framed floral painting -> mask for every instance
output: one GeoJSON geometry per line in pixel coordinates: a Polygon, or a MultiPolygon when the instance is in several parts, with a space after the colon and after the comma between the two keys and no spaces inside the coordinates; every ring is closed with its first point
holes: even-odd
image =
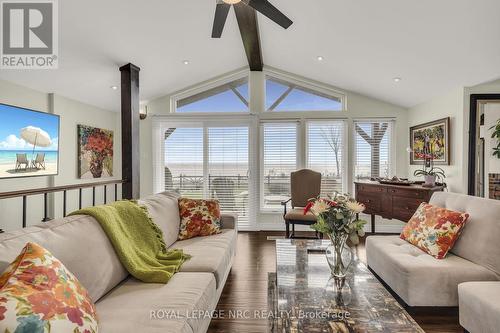
{"type": "Polygon", "coordinates": [[[113,177],[113,131],[82,125],[78,125],[78,172],[79,178],[92,178],[113,177]]]}
{"type": "Polygon", "coordinates": [[[450,117],[445,118],[434,121],[411,127],[410,130],[410,141],[411,149],[410,164],[415,165],[424,163],[425,159],[432,158],[434,164],[445,165],[450,165],[450,117]]]}

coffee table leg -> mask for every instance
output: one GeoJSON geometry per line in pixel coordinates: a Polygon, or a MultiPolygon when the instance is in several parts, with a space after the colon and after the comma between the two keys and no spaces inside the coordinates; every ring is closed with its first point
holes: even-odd
{"type": "Polygon", "coordinates": [[[372,234],[375,234],[375,216],[373,213],[371,216],[371,230],[372,234]]]}
{"type": "Polygon", "coordinates": [[[287,239],[290,238],[289,222],[287,221],[285,222],[286,226],[286,237],[287,239]]]}

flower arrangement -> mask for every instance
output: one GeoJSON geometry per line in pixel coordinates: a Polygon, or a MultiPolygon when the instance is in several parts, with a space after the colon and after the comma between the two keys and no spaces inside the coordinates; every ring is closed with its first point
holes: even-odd
{"type": "Polygon", "coordinates": [[[325,254],[333,277],[342,281],[341,285],[343,285],[346,274],[352,260],[352,253],[346,244],[347,238],[355,245],[359,243],[359,237],[364,236],[364,226],[366,222],[357,218],[357,214],[364,212],[365,206],[347,195],[340,195],[335,193],[333,197],[312,199],[304,209],[304,214],[310,211],[317,217],[317,222],[310,227],[314,230],[328,236],[332,242],[326,249],[325,254]]]}
{"type": "Polygon", "coordinates": [[[365,206],[347,195],[340,195],[335,192],[334,197],[311,199],[304,210],[304,215],[310,210],[317,218],[317,222],[311,226],[312,229],[321,233],[328,235],[330,239],[340,237],[348,238],[354,244],[359,244],[359,238],[365,235],[363,228],[367,221],[356,219],[356,215],[364,211],[365,206]]]}

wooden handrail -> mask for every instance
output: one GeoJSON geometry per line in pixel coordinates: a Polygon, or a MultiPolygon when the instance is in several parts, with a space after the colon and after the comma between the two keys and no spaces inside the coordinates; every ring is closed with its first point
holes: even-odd
{"type": "MultiPolygon", "coordinates": [[[[82,189],[87,188],[92,188],[92,205],[96,205],[96,187],[103,186],[104,191],[103,196],[105,205],[107,202],[107,185],[114,185],[114,201],[118,200],[118,184],[123,184],[127,182],[124,180],[109,180],[111,181],[106,181],[87,183],[68,185],[24,190],[5,192],[0,192],[0,200],[11,198],[22,197],[22,227],[26,228],[27,204],[27,196],[43,195],[44,207],[43,222],[46,222],[52,219],[48,215],[48,193],[63,192],[63,216],[66,217],[67,201],[67,191],[74,190],[79,190],[79,201],[78,205],[81,210],[82,206],[82,189]]],[[[0,233],[4,232],[0,227],[0,233]]]]}
{"type": "Polygon", "coordinates": [[[90,188],[102,186],[107,185],[117,184],[121,184],[127,182],[124,180],[112,180],[110,181],[97,182],[89,183],[78,184],[59,186],[42,188],[14,191],[4,192],[0,192],[0,200],[3,199],[18,197],[37,195],[48,193],[60,192],[65,191],[78,189],[85,188],[90,188]]]}

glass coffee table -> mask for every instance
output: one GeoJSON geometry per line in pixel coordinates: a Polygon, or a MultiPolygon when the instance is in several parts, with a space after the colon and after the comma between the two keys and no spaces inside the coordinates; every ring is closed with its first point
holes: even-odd
{"type": "Polygon", "coordinates": [[[272,305],[275,315],[275,320],[272,325],[272,332],[283,333],[291,333],[304,332],[310,333],[329,332],[396,332],[401,333],[412,332],[425,333],[419,326],[362,262],[355,258],[350,267],[347,277],[347,281],[350,286],[350,291],[347,295],[345,303],[340,305],[331,287],[330,272],[323,249],[329,244],[326,240],[286,240],[276,240],[277,269],[275,280],[270,283],[270,292],[273,300],[272,305]]]}

